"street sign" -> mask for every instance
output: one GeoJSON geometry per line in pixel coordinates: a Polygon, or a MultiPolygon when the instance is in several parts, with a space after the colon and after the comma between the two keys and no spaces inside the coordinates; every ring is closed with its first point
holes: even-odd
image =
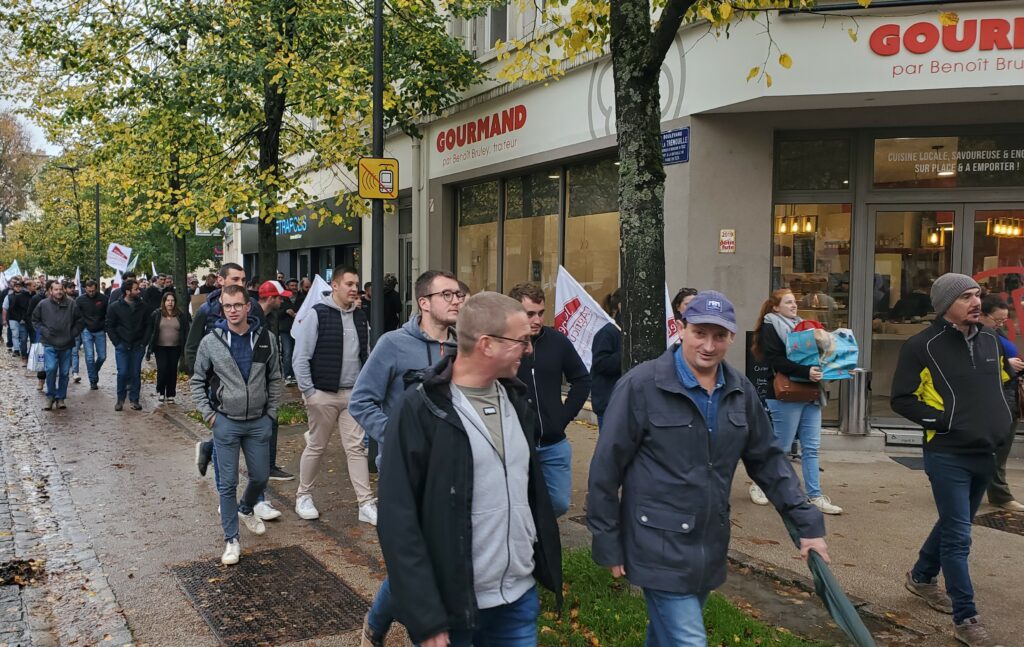
{"type": "Polygon", "coordinates": [[[359,196],[364,199],[397,199],[399,190],[398,171],[398,160],[391,158],[360,158],[358,167],[359,185],[359,196]]]}
{"type": "Polygon", "coordinates": [[[663,162],[664,166],[689,162],[690,130],[688,126],[683,128],[661,132],[663,162]]]}

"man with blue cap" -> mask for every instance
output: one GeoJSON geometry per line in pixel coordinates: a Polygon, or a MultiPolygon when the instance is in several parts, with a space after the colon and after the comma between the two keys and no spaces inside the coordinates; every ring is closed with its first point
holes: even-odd
{"type": "Polygon", "coordinates": [[[737,333],[734,306],[722,293],[703,290],[689,303],[683,314],[681,341],[656,359],[640,364],[622,377],[612,393],[590,469],[587,521],[592,534],[592,558],[616,577],[624,576],[643,589],[648,611],[647,646],[707,647],[702,611],[709,592],[725,582],[730,531],[729,500],[734,472],[741,458],[748,473],[780,513],[798,529],[802,558],[806,559],[812,549],[828,560],[823,514],[810,504],[784,452],[775,446],[773,429],[753,386],[745,376],[723,360],[737,333]]]}

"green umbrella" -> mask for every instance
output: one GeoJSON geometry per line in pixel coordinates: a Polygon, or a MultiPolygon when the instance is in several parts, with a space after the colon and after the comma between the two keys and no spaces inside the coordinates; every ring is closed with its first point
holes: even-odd
{"type": "MultiPolygon", "coordinates": [[[[877,647],[871,634],[864,624],[856,609],[844,592],[822,556],[811,550],[807,562],[814,579],[815,590],[833,619],[857,647],[877,647]]],[[[800,548],[800,536],[794,524],[788,519],[784,518],[787,529],[796,546],[800,548]]]]}

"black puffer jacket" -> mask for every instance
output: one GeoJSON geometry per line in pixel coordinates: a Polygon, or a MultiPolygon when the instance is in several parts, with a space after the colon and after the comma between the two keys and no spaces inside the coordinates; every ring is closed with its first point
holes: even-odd
{"type": "Polygon", "coordinates": [[[569,339],[559,331],[545,326],[533,340],[533,353],[523,357],[517,376],[528,388],[528,405],[534,409],[538,417],[539,427],[536,433],[535,443],[540,446],[552,445],[565,439],[565,430],[568,424],[573,421],[585,402],[591,390],[591,375],[569,339]],[[571,385],[564,403],[561,390],[563,378],[571,385]]]}

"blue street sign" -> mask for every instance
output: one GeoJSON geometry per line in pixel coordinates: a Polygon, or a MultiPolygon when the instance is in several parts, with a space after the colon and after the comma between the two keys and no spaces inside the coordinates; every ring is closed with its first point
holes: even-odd
{"type": "Polygon", "coordinates": [[[663,164],[666,165],[685,163],[689,161],[690,130],[688,126],[683,128],[667,131],[661,133],[662,144],[663,164]]]}

